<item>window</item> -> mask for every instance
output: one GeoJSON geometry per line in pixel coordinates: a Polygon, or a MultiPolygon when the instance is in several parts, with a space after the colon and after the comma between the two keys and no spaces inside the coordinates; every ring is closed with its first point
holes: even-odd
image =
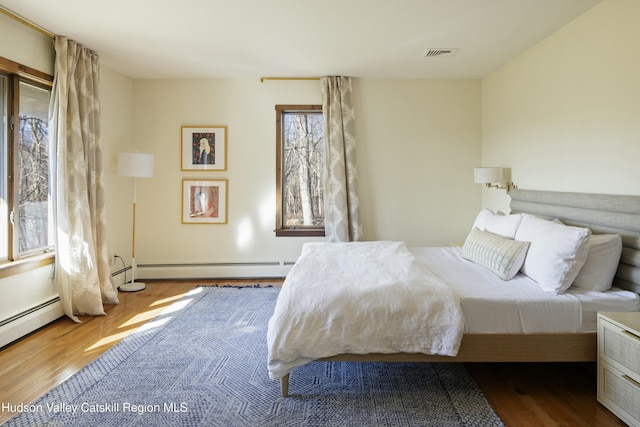
{"type": "Polygon", "coordinates": [[[0,58],[0,236],[0,267],[5,267],[14,261],[23,260],[35,255],[50,252],[53,248],[52,220],[49,179],[50,174],[48,122],[48,113],[51,94],[51,77],[4,59],[0,58]]]}
{"type": "Polygon", "coordinates": [[[14,243],[14,252],[18,257],[51,249],[52,245],[50,205],[49,170],[48,110],[51,93],[50,89],[41,88],[21,81],[19,85],[20,98],[17,146],[16,151],[17,155],[15,159],[17,184],[14,188],[17,200],[14,204],[13,217],[15,242],[14,243]]]}
{"type": "Polygon", "coordinates": [[[323,182],[324,148],[324,116],[320,105],[301,106],[297,105],[276,105],[276,139],[277,143],[276,152],[276,236],[324,236],[323,182]]]}
{"type": "Polygon", "coordinates": [[[7,260],[8,256],[8,245],[9,241],[8,226],[9,213],[8,206],[8,149],[7,144],[8,134],[7,130],[8,110],[8,80],[7,76],[0,74],[0,115],[1,119],[0,126],[0,262],[7,260]]]}

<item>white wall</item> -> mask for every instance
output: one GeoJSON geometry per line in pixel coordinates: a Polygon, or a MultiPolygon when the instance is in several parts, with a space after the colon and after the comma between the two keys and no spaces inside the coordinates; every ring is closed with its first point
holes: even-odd
{"type": "MultiPolygon", "coordinates": [[[[136,259],[139,264],[152,263],[266,262],[295,259],[304,238],[275,238],[275,108],[275,104],[314,104],[320,102],[319,82],[261,82],[257,80],[136,80],[134,86],[134,150],[155,154],[154,178],[138,180],[136,243],[136,259]],[[180,128],[184,125],[198,126],[213,125],[227,125],[227,171],[180,171],[180,128]],[[228,224],[182,224],[182,179],[228,179],[228,224]]],[[[141,268],[140,277],[146,273],[141,268]]]]}
{"type": "Polygon", "coordinates": [[[52,39],[10,18],[4,14],[0,14],[0,44],[0,56],[48,74],[53,75],[55,55],[52,39]]]}
{"type": "Polygon", "coordinates": [[[366,238],[370,240],[402,240],[413,246],[435,246],[462,241],[467,234],[480,205],[480,188],[473,183],[473,168],[480,162],[480,82],[476,80],[371,80],[357,80],[356,113],[358,148],[357,154],[360,182],[362,213],[366,238]]]}
{"type": "MultiPolygon", "coordinates": [[[[198,80],[135,80],[134,85],[134,149],[155,154],[155,173],[153,179],[138,179],[136,260],[139,264],[176,263],[295,261],[304,242],[322,238],[275,237],[275,104],[321,104],[318,81],[198,80]],[[194,225],[181,223],[181,180],[185,178],[208,179],[224,178],[229,180],[229,200],[228,225],[194,225]],[[180,171],[180,125],[227,125],[227,172],[180,171]]],[[[383,239],[405,240],[414,245],[442,244],[463,238],[480,204],[480,191],[472,182],[472,168],[480,161],[480,82],[464,80],[440,81],[409,80],[355,80],[355,91],[358,155],[362,211],[366,240],[383,239]]],[[[139,270],[140,278],[153,274],[144,267],[139,270]]]]}
{"type": "MultiPolygon", "coordinates": [[[[513,181],[521,188],[530,189],[640,195],[640,70],[640,57],[637,53],[640,36],[640,3],[636,0],[606,0],[512,61],[489,74],[482,82],[483,145],[482,156],[484,165],[512,167],[513,181]]],[[[505,210],[509,201],[502,191],[484,190],[483,206],[505,210]]]]}
{"type": "MultiPolygon", "coordinates": [[[[107,237],[110,254],[119,254],[122,258],[111,265],[111,272],[123,271],[123,262],[130,266],[131,252],[132,210],[133,183],[132,179],[117,176],[117,161],[118,153],[131,151],[131,145],[133,141],[133,80],[101,65],[100,78],[101,115],[101,137],[103,157],[103,170],[105,183],[107,222],[107,237]]],[[[114,276],[114,281],[118,286],[124,282],[124,272],[114,276]]]]}

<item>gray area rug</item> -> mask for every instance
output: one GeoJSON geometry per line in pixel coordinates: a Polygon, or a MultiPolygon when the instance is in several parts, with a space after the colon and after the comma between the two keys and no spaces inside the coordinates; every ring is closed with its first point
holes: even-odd
{"type": "Polygon", "coordinates": [[[269,380],[266,367],[266,328],[279,292],[278,288],[198,288],[112,348],[86,367],[52,390],[6,423],[10,426],[348,426],[499,426],[503,425],[461,363],[393,363],[315,362],[293,370],[290,381],[290,398],[281,398],[279,381],[269,380]]]}

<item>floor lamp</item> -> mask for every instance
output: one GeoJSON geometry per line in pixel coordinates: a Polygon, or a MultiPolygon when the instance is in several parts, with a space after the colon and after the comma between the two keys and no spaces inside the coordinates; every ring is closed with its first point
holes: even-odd
{"type": "Polygon", "coordinates": [[[119,287],[119,291],[128,291],[126,292],[139,291],[145,289],[145,283],[139,282],[135,282],[135,273],[136,269],[135,256],[135,236],[136,214],[136,182],[137,178],[149,178],[153,176],[153,168],[154,156],[151,154],[135,153],[119,153],[118,158],[118,176],[134,177],[133,208],[132,245],[132,277],[131,282],[124,284],[119,287]]]}

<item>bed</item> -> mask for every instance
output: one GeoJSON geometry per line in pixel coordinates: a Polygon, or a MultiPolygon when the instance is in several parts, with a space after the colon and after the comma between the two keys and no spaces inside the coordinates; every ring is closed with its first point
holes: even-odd
{"type": "MultiPolygon", "coordinates": [[[[500,227],[480,224],[480,213],[462,247],[434,248],[408,248],[401,242],[364,242],[360,244],[339,244],[339,252],[321,243],[307,245],[285,281],[270,323],[267,338],[269,353],[268,367],[270,377],[281,381],[282,396],[288,396],[289,373],[296,367],[314,361],[444,362],[480,362],[595,361],[597,352],[595,318],[597,311],[640,311],[640,197],[522,190],[512,190],[510,215],[492,217],[500,227]],[[595,237],[616,236],[621,242],[611,273],[612,289],[583,289],[576,286],[587,267],[587,259],[602,255],[588,252],[587,239],[595,249],[595,237]],[[565,261],[562,247],[575,239],[576,255],[571,268],[561,266],[563,277],[561,286],[546,276],[535,263],[552,255],[565,261]],[[487,238],[509,248],[509,263],[483,263],[483,251],[474,251],[472,244],[487,238]],[[558,255],[540,243],[541,233],[532,225],[570,232],[569,238],[562,237],[558,255]],[[377,309],[386,304],[394,307],[409,304],[402,312],[411,313],[410,319],[398,319],[377,309]],[[350,293],[360,283],[367,283],[362,294],[350,293]],[[360,265],[364,269],[350,271],[353,265],[360,265]],[[508,224],[518,218],[515,228],[508,224]]],[[[597,275],[606,269],[597,268],[597,275]]]]}

